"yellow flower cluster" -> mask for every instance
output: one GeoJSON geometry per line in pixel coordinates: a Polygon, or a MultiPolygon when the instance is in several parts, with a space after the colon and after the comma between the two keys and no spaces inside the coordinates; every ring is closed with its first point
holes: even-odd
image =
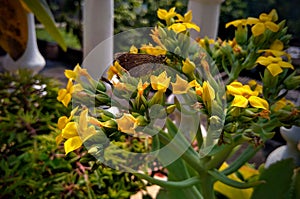
{"type": "Polygon", "coordinates": [[[186,31],[189,29],[193,29],[199,32],[200,30],[199,26],[198,26],[192,22],[192,13],[193,12],[189,11],[183,16],[175,12],[175,6],[168,11],[164,9],[158,9],[157,14],[159,19],[166,21],[166,23],[168,27],[168,29],[172,30],[178,33],[186,31]],[[177,17],[177,19],[174,18],[177,17]]]}

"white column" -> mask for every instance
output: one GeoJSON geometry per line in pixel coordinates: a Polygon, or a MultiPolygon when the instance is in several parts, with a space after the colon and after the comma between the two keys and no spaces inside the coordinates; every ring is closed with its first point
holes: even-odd
{"type": "Polygon", "coordinates": [[[3,66],[6,70],[11,71],[15,71],[22,68],[25,69],[29,69],[33,71],[33,73],[37,73],[41,70],[43,69],[46,64],[44,57],[41,54],[38,48],[37,43],[35,27],[34,17],[33,13],[27,13],[28,31],[28,36],[27,45],[24,53],[23,54],[18,60],[14,61],[8,54],[4,57],[3,62],[3,66]]]}
{"type": "Polygon", "coordinates": [[[192,31],[190,35],[194,38],[200,37],[202,38],[206,36],[210,37],[208,38],[216,39],[218,30],[220,12],[220,8],[221,4],[224,0],[189,0],[188,6],[188,10],[192,10],[193,16],[193,22],[200,26],[201,31],[200,32],[192,31]]]}
{"type": "Polygon", "coordinates": [[[83,67],[86,67],[91,75],[95,78],[99,78],[99,66],[102,69],[107,67],[107,64],[113,60],[113,42],[112,38],[113,34],[113,14],[114,8],[113,0],[85,0],[83,7],[83,48],[84,60],[83,67]],[[97,48],[97,55],[91,58],[92,50],[99,44],[104,45],[100,48],[97,48]]]}

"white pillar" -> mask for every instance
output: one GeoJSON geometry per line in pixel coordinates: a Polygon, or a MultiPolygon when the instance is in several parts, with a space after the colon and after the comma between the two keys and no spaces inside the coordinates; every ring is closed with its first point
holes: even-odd
{"type": "Polygon", "coordinates": [[[192,10],[193,16],[193,22],[200,26],[201,31],[200,32],[192,31],[190,35],[194,38],[200,37],[201,38],[208,36],[209,38],[216,39],[218,30],[220,12],[220,8],[221,4],[224,0],[189,0],[188,6],[188,10],[192,10]]]}
{"type": "Polygon", "coordinates": [[[21,57],[18,60],[14,61],[8,54],[4,57],[3,62],[3,66],[6,70],[11,71],[15,71],[22,68],[25,69],[29,69],[33,71],[33,73],[37,73],[41,70],[43,69],[46,64],[44,57],[41,54],[38,48],[37,43],[35,27],[34,17],[33,13],[27,13],[28,35],[27,45],[25,51],[21,57]]]}
{"type": "Polygon", "coordinates": [[[99,78],[99,66],[102,69],[107,67],[106,65],[113,60],[113,42],[112,38],[113,34],[113,20],[114,8],[113,0],[85,0],[83,7],[83,48],[84,60],[83,67],[87,67],[91,75],[95,78],[99,78]],[[96,57],[91,62],[91,55],[88,61],[86,61],[87,57],[96,46],[101,43],[103,44],[103,48],[97,48],[96,50],[101,52],[98,52],[96,57]]]}

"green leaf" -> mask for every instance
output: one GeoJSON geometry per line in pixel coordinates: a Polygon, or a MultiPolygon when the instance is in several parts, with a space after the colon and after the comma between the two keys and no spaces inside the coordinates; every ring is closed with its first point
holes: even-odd
{"type": "Polygon", "coordinates": [[[286,159],[273,164],[268,168],[262,171],[262,172],[259,179],[265,181],[266,181],[266,183],[256,186],[252,195],[251,199],[258,199],[265,198],[280,199],[285,198],[285,196],[291,186],[293,173],[293,170],[295,166],[293,160],[291,159],[286,159]]]}
{"type": "Polygon", "coordinates": [[[61,48],[65,51],[67,50],[67,47],[65,42],[61,34],[58,29],[55,25],[54,21],[51,17],[52,15],[48,13],[50,13],[49,8],[46,8],[45,5],[46,5],[43,1],[42,3],[38,0],[23,0],[23,1],[34,14],[39,21],[45,26],[45,28],[47,31],[55,41],[59,44],[61,48]]]}

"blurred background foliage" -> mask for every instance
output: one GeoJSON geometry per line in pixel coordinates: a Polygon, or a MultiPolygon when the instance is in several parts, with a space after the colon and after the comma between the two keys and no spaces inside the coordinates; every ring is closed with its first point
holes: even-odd
{"type": "MultiPolygon", "coordinates": [[[[32,75],[30,71],[21,70],[14,74],[6,72],[0,74],[0,186],[0,198],[99,198],[103,199],[118,198],[128,198],[133,194],[140,190],[145,188],[145,183],[133,176],[132,174],[124,173],[97,165],[97,169],[93,169],[91,162],[81,158],[85,152],[84,150],[74,152],[65,157],[63,146],[57,146],[55,140],[56,135],[58,134],[56,124],[59,116],[64,115],[69,111],[62,104],[56,100],[57,94],[60,84],[52,78],[46,78],[40,75],[32,75]]],[[[134,146],[140,150],[139,144],[134,146]]]]}
{"type": "MultiPolygon", "coordinates": [[[[289,33],[293,35],[293,38],[291,42],[299,46],[300,34],[300,12],[297,12],[298,0],[291,0],[287,1],[283,0],[267,0],[263,1],[257,0],[225,0],[221,6],[220,22],[218,36],[222,39],[226,39],[233,36],[233,29],[225,30],[225,24],[228,22],[236,19],[245,18],[249,16],[258,17],[261,12],[269,13],[274,7],[278,12],[280,20],[286,19],[289,29],[289,33]]],[[[156,25],[157,18],[156,12],[158,8],[170,9],[170,8],[175,6],[178,13],[182,14],[186,12],[187,8],[188,0],[114,0],[114,33],[116,34],[133,28],[144,27],[152,27],[156,25]]],[[[77,38],[77,40],[73,41],[74,46],[82,45],[82,7],[84,3],[84,0],[47,0],[50,7],[57,22],[62,22],[66,24],[65,28],[65,32],[74,34],[77,38]]],[[[73,44],[69,42],[69,46],[73,44]]]]}

